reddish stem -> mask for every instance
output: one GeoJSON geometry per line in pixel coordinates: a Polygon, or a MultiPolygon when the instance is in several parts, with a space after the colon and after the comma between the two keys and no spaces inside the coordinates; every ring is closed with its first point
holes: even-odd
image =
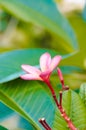
{"type": "Polygon", "coordinates": [[[49,88],[51,92],[55,102],[57,106],[58,108],[59,106],[59,104],[57,99],[56,94],[54,90],[49,81],[50,80],[45,80],[45,82],[49,88]]]}
{"type": "Polygon", "coordinates": [[[39,121],[43,127],[47,130],[52,130],[48,124],[47,123],[45,119],[43,118],[41,119],[39,119],[39,121]]]}
{"type": "Polygon", "coordinates": [[[59,109],[61,113],[61,116],[64,118],[67,123],[69,128],[71,129],[69,130],[78,130],[74,125],[71,120],[67,115],[63,108],[62,107],[60,108],[59,109]]]}
{"type": "Polygon", "coordinates": [[[48,124],[47,123],[45,119],[44,122],[48,128],[48,130],[52,130],[48,124]]]}
{"type": "Polygon", "coordinates": [[[62,106],[62,91],[60,91],[60,106],[62,106]]]}
{"type": "Polygon", "coordinates": [[[43,81],[47,84],[51,92],[55,102],[60,112],[62,117],[64,118],[67,123],[69,128],[71,129],[69,130],[78,130],[74,125],[70,119],[67,115],[62,106],[62,91],[60,91],[60,103],[58,103],[58,101],[56,97],[56,94],[52,86],[53,85],[51,85],[49,80],[48,80],[43,81]]]}

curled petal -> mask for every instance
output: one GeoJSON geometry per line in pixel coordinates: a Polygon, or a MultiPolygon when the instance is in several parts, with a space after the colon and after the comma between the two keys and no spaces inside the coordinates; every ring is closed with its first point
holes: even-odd
{"type": "Polygon", "coordinates": [[[22,75],[19,77],[25,80],[42,80],[39,76],[30,74],[25,74],[23,75],[22,75]]]}
{"type": "Polygon", "coordinates": [[[38,75],[42,72],[40,70],[35,67],[28,65],[24,65],[24,64],[20,67],[22,67],[22,69],[28,73],[33,74],[38,74],[38,75]]]}
{"type": "Polygon", "coordinates": [[[59,56],[55,56],[51,61],[51,63],[49,69],[52,71],[56,68],[60,61],[61,61],[62,57],[58,55],[59,56]]]}
{"type": "Polygon", "coordinates": [[[40,58],[40,65],[42,72],[46,71],[48,69],[51,62],[51,57],[49,53],[44,53],[40,58]]]}

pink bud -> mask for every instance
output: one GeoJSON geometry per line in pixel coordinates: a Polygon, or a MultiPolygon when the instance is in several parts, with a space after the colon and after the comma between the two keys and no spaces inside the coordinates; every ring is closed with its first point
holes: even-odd
{"type": "Polygon", "coordinates": [[[58,67],[57,69],[58,74],[61,84],[62,84],[62,88],[64,88],[64,81],[62,73],[60,69],[58,67]]]}

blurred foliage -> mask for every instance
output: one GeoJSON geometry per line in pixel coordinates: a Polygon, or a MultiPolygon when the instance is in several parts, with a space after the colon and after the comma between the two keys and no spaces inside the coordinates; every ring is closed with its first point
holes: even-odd
{"type": "Polygon", "coordinates": [[[9,130],[7,129],[2,126],[0,126],[0,130],[9,130]]]}
{"type": "Polygon", "coordinates": [[[8,14],[3,11],[1,11],[0,14],[0,32],[6,31],[5,30],[7,25],[9,21],[8,22],[8,17],[6,16],[10,16],[8,14]]]}
{"type": "MultiPolygon", "coordinates": [[[[0,0],[1,7],[11,14],[12,15],[21,20],[26,22],[26,23],[30,22],[34,24],[42,26],[42,27],[50,32],[54,33],[54,35],[57,35],[63,39],[67,42],[66,44],[68,45],[72,52],[73,51],[78,49],[78,45],[75,33],[74,33],[73,29],[66,18],[65,18],[59,10],[59,8],[57,4],[56,5],[55,1],[51,0],[46,0],[48,1],[44,0],[43,1],[41,0],[36,0],[38,1],[32,0],[33,1],[28,0],[24,1],[25,0],[10,0],[12,1],[8,0],[0,0]],[[21,9],[24,8],[24,10],[21,9]],[[16,11],[15,9],[16,7],[16,11]],[[52,12],[51,10],[52,10],[53,10],[52,12]],[[51,12],[50,14],[50,10],[51,12]]],[[[12,29],[13,27],[13,23],[12,25],[11,23],[12,29]]],[[[11,22],[12,23],[12,19],[11,22]]]]}
{"type": "Polygon", "coordinates": [[[86,1],[85,4],[82,14],[82,16],[85,22],[86,22],[86,1]]]}

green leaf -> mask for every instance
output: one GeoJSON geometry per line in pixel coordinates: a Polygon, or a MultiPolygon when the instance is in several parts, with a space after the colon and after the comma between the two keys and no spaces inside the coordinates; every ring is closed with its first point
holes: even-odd
{"type": "MultiPolygon", "coordinates": [[[[6,82],[14,79],[18,78],[23,72],[21,68],[21,65],[24,64],[29,64],[34,66],[38,66],[39,64],[39,59],[41,55],[45,52],[49,52],[52,56],[60,54],[57,52],[45,49],[26,49],[24,50],[18,50],[5,53],[1,54],[0,57],[0,62],[1,60],[0,65],[0,83],[6,82]]],[[[69,57],[75,53],[72,53],[67,55],[61,56],[64,58],[62,59],[69,57]]]]}
{"type": "MultiPolygon", "coordinates": [[[[46,120],[53,130],[68,130],[66,122],[63,120],[51,97],[50,91],[46,87],[43,83],[34,81],[23,81],[19,79],[17,80],[6,83],[0,85],[0,100],[7,105],[16,111],[21,115],[34,126],[34,128],[38,130],[42,129],[42,127],[38,121],[39,118],[45,117],[46,119],[46,120]]],[[[72,91],[67,91],[69,92],[64,92],[63,97],[63,105],[65,110],[77,128],[79,128],[79,130],[82,130],[86,128],[86,110],[84,105],[81,99],[78,94],[72,91]]]]}
{"type": "MultiPolygon", "coordinates": [[[[73,91],[69,90],[69,91],[64,92],[63,97],[63,107],[67,114],[70,118],[75,126],[78,128],[80,129],[78,130],[85,130],[86,128],[86,110],[84,105],[81,99],[78,94],[73,91]]],[[[69,130],[69,128],[68,128],[66,123],[63,118],[62,118],[60,113],[58,112],[60,111],[56,111],[56,113],[53,125],[53,129],[56,130],[69,130]]]]}
{"type": "Polygon", "coordinates": [[[75,66],[60,66],[60,68],[63,74],[71,74],[73,72],[80,72],[84,71],[80,68],[75,66]]]}
{"type": "MultiPolygon", "coordinates": [[[[66,66],[61,66],[59,67],[61,70],[63,74],[70,74],[74,72],[83,72],[84,70],[82,68],[74,66],[70,66],[64,65],[66,66]]],[[[57,77],[57,70],[54,70],[54,72],[56,75],[57,77]]]]}
{"type": "Polygon", "coordinates": [[[0,0],[0,3],[5,10],[9,12],[13,15],[19,18],[24,21],[28,22],[32,22],[36,24],[38,24],[49,30],[54,33],[60,36],[67,41],[68,41],[69,45],[70,45],[75,49],[79,48],[78,47],[76,37],[73,30],[70,25],[68,21],[65,18],[59,11],[59,10],[54,1],[55,0],[0,0]]]}
{"type": "Polygon", "coordinates": [[[19,130],[35,130],[33,126],[26,120],[25,119],[20,117],[19,119],[19,123],[18,124],[19,130]]]}
{"type": "Polygon", "coordinates": [[[15,113],[13,111],[0,102],[0,121],[2,121],[13,115],[15,113]]]}
{"type": "Polygon", "coordinates": [[[38,130],[39,130],[41,125],[40,124],[38,121],[38,119],[43,117],[47,118],[48,122],[50,122],[50,125],[52,121],[54,117],[53,118],[54,108],[54,104],[53,106],[52,101],[49,96],[43,88],[41,84],[38,84],[38,83],[34,81],[35,82],[30,81],[32,82],[25,81],[27,82],[21,80],[17,80],[13,82],[13,81],[7,83],[1,84],[0,89],[0,100],[5,103],[5,104],[9,106],[20,114],[26,119],[38,130]]]}
{"type": "MultiPolygon", "coordinates": [[[[18,121],[17,122],[18,125],[17,126],[19,128],[19,130],[21,129],[21,130],[23,130],[23,129],[27,129],[27,130],[34,130],[34,128],[31,126],[31,124],[28,122],[26,120],[16,114],[13,110],[11,110],[10,108],[3,104],[3,103],[0,102],[0,123],[2,125],[4,123],[4,121],[8,120],[7,121],[10,119],[10,117],[12,117],[16,115],[18,116],[18,121]]],[[[7,124],[7,123],[6,123],[7,124]]],[[[1,128],[1,127],[0,127],[1,128]]],[[[1,130],[1,129],[0,130],[1,130]]],[[[3,130],[3,129],[2,130],[3,130]]]]}
{"type": "Polygon", "coordinates": [[[81,98],[83,101],[86,107],[86,83],[83,83],[80,88],[80,94],[81,98]]]}
{"type": "Polygon", "coordinates": [[[8,129],[0,125],[0,130],[8,130],[8,129]]]}

